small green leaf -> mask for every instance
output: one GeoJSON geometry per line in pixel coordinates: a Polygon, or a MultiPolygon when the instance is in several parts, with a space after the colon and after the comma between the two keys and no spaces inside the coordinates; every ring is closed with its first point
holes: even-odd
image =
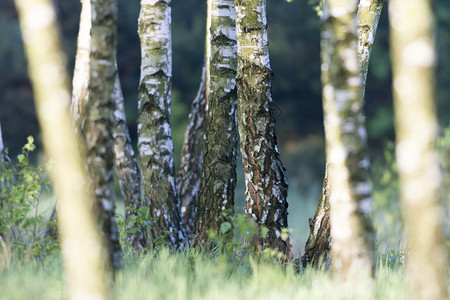
{"type": "Polygon", "coordinates": [[[227,222],[224,222],[221,224],[220,231],[223,235],[224,234],[228,232],[232,227],[231,223],[227,222]]]}

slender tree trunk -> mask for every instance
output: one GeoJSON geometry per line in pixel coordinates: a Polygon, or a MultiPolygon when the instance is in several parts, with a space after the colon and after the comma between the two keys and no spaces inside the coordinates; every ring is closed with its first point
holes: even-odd
{"type": "MultiPolygon", "coordinates": [[[[3,153],[4,149],[4,145],[2,136],[1,123],[0,126],[0,168],[2,172],[3,175],[4,173],[4,164],[3,166],[4,158],[3,153]]],[[[3,188],[4,188],[4,181],[2,180],[0,184],[0,187],[3,188]]]]}
{"type": "Polygon", "coordinates": [[[194,228],[195,244],[206,242],[208,230],[219,232],[222,223],[231,217],[234,203],[234,192],[236,181],[237,132],[236,115],[237,98],[236,91],[237,48],[234,4],[233,0],[211,0],[211,6],[210,49],[209,95],[207,101],[208,109],[206,123],[206,144],[199,191],[199,197],[195,215],[194,228]]]}
{"type": "Polygon", "coordinates": [[[159,241],[165,241],[171,249],[178,249],[184,247],[186,236],[181,217],[179,199],[176,188],[173,158],[173,146],[170,123],[171,86],[172,68],[171,45],[171,0],[141,0],[141,8],[139,20],[139,33],[141,41],[141,52],[142,56],[141,75],[139,90],[138,119],[138,144],[140,159],[142,189],[145,205],[148,205],[151,225],[147,233],[147,241],[157,248],[159,241]]]}
{"type": "Polygon", "coordinates": [[[209,75],[210,39],[211,13],[211,0],[208,0],[207,7],[207,16],[205,50],[205,56],[200,85],[196,96],[192,104],[191,112],[189,116],[187,129],[185,134],[179,169],[177,173],[177,183],[181,204],[181,213],[186,228],[187,234],[190,238],[194,224],[194,217],[199,194],[200,180],[204,153],[206,134],[206,110],[207,88],[209,75]]]}
{"type": "Polygon", "coordinates": [[[347,281],[358,279],[362,280],[371,278],[374,268],[374,235],[370,219],[371,205],[371,188],[368,174],[369,162],[366,152],[367,136],[362,111],[363,103],[359,98],[361,86],[361,79],[357,48],[357,28],[355,19],[357,7],[357,1],[351,0],[342,1],[338,0],[330,0],[324,4],[323,16],[322,47],[322,67],[324,71],[322,75],[324,116],[324,124],[326,140],[326,154],[328,165],[328,172],[331,230],[330,230],[332,242],[331,253],[332,271],[336,279],[347,281]]]}
{"type": "Polygon", "coordinates": [[[126,209],[125,208],[126,222],[128,227],[137,227],[136,233],[127,233],[126,239],[129,240],[134,249],[141,251],[145,245],[144,230],[143,225],[134,221],[138,216],[141,205],[140,182],[140,175],[135,156],[131,143],[131,140],[126,121],[124,103],[124,99],[121,88],[116,63],[116,72],[115,77],[113,98],[115,103],[113,135],[114,141],[114,156],[115,170],[124,200],[126,209]]]}
{"type": "Polygon", "coordinates": [[[287,227],[287,213],[288,204],[286,200],[288,185],[284,167],[281,161],[275,133],[275,124],[271,108],[272,104],[271,83],[272,71],[270,67],[267,32],[266,0],[235,0],[236,14],[238,53],[238,68],[237,75],[238,97],[238,122],[242,157],[245,176],[246,192],[246,213],[251,216],[258,225],[266,227],[268,231],[268,237],[260,237],[256,243],[258,249],[269,247],[278,249],[290,257],[290,240],[282,234],[282,230],[287,227]]]}
{"type": "Polygon", "coordinates": [[[112,264],[115,269],[120,268],[122,264],[122,253],[119,242],[117,227],[115,221],[115,208],[113,188],[113,166],[114,156],[112,130],[114,123],[114,116],[115,104],[112,98],[114,87],[114,77],[116,72],[115,63],[117,6],[116,0],[91,0],[91,16],[89,68],[89,75],[87,103],[82,105],[83,116],[81,129],[86,143],[87,164],[99,208],[99,219],[112,264]]]}
{"type": "Polygon", "coordinates": [[[54,9],[49,0],[17,0],[16,3],[23,34],[30,75],[33,85],[36,108],[42,132],[44,147],[49,156],[54,162],[54,166],[51,171],[51,176],[56,196],[59,200],[58,217],[58,226],[62,248],[62,254],[65,267],[70,299],[111,299],[111,279],[107,251],[103,245],[99,226],[95,219],[93,211],[97,208],[94,204],[93,197],[86,185],[87,179],[86,170],[76,140],[69,111],[70,99],[64,54],[61,50],[56,23],[56,17],[54,9]]]}
{"type": "MultiPolygon", "coordinates": [[[[314,218],[310,223],[310,235],[305,246],[305,251],[301,260],[304,267],[309,263],[316,267],[320,264],[318,258],[322,257],[325,262],[329,262],[330,238],[329,199],[329,187],[328,180],[324,179],[322,194],[314,218]]],[[[362,86],[359,93],[360,101],[364,104],[364,96],[368,71],[370,54],[376,34],[378,23],[384,0],[364,0],[359,2],[357,15],[358,25],[358,48],[359,58],[361,65],[361,70],[362,86]]],[[[327,72],[327,70],[322,70],[322,72],[327,72]]]]}
{"type": "Polygon", "coordinates": [[[447,271],[448,266],[444,230],[444,212],[439,202],[439,195],[442,179],[435,147],[437,132],[437,123],[434,102],[433,82],[436,59],[433,37],[433,17],[431,1],[423,0],[410,0],[407,4],[402,1],[392,0],[389,3],[389,14],[391,38],[391,48],[393,55],[393,84],[396,130],[396,153],[399,176],[401,200],[407,239],[409,245],[407,255],[407,272],[412,288],[411,296],[415,299],[448,299],[448,288],[447,271]]]}

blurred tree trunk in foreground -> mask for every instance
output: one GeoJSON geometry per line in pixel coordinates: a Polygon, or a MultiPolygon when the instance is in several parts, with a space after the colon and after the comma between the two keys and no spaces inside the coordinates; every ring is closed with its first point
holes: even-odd
{"type": "Polygon", "coordinates": [[[447,271],[448,265],[444,232],[443,210],[439,203],[439,195],[442,178],[435,149],[435,142],[437,134],[437,123],[434,104],[434,70],[436,59],[433,37],[433,15],[430,0],[410,0],[407,4],[403,1],[391,0],[389,4],[389,13],[391,40],[391,48],[393,56],[393,84],[396,131],[396,153],[399,176],[401,200],[408,246],[406,270],[412,286],[411,296],[415,299],[448,299],[447,280],[447,271]]]}
{"type": "MultiPolygon", "coordinates": [[[[305,252],[301,259],[304,268],[309,262],[314,266],[318,266],[320,262],[320,257],[326,264],[328,268],[330,245],[330,241],[329,196],[329,184],[327,179],[327,175],[325,175],[321,197],[314,218],[309,220],[310,226],[310,234],[305,247],[305,252]]],[[[384,0],[364,0],[359,2],[357,15],[358,25],[358,46],[359,58],[361,65],[361,72],[362,84],[359,95],[359,100],[363,103],[369,64],[370,54],[374,41],[384,0]]],[[[328,70],[322,70],[323,73],[328,70]]]]}
{"type": "Polygon", "coordinates": [[[207,0],[207,11],[206,34],[204,62],[200,85],[195,98],[192,103],[191,112],[189,115],[188,124],[185,134],[179,169],[177,173],[177,184],[181,205],[181,212],[189,239],[190,239],[194,223],[194,218],[199,194],[200,180],[203,161],[206,133],[206,110],[207,88],[209,75],[210,47],[211,5],[212,0],[207,0]]]}
{"type": "Polygon", "coordinates": [[[360,100],[361,78],[357,47],[358,42],[356,21],[357,1],[353,0],[329,0],[323,6],[322,55],[322,75],[324,118],[324,123],[326,142],[326,153],[328,168],[329,198],[330,206],[331,260],[333,275],[338,280],[349,281],[357,279],[364,280],[372,277],[374,268],[374,234],[370,219],[370,215],[372,203],[371,196],[371,188],[368,174],[369,162],[366,152],[367,142],[367,136],[362,111],[364,102],[360,100]]]}
{"type": "Polygon", "coordinates": [[[283,229],[287,228],[287,213],[288,204],[286,200],[288,185],[284,167],[281,161],[275,133],[275,123],[272,110],[273,105],[271,86],[272,71],[270,65],[267,31],[266,0],[235,0],[238,50],[238,66],[237,75],[238,97],[238,123],[240,138],[240,144],[245,175],[246,193],[246,206],[245,213],[252,217],[259,227],[264,227],[268,229],[267,236],[259,236],[256,245],[259,251],[268,247],[280,250],[289,258],[291,246],[288,235],[283,233],[283,229]]]}
{"type": "Polygon", "coordinates": [[[68,78],[65,63],[65,58],[59,43],[55,12],[49,0],[16,0],[29,66],[29,71],[34,89],[36,108],[42,131],[44,145],[47,153],[54,163],[51,173],[53,185],[58,202],[58,226],[64,263],[66,270],[70,299],[110,299],[111,283],[108,253],[103,244],[98,224],[93,213],[98,207],[93,200],[93,196],[88,187],[88,179],[76,140],[69,111],[70,99],[68,87],[68,78]]]}
{"type": "Polygon", "coordinates": [[[151,1],[141,0],[141,9],[139,19],[138,31],[141,42],[141,70],[139,90],[138,119],[138,145],[140,162],[143,202],[149,209],[149,216],[151,224],[147,229],[146,238],[148,246],[155,247],[162,243],[167,243],[172,250],[183,248],[186,241],[186,233],[181,219],[179,199],[176,186],[173,156],[173,144],[170,123],[172,61],[171,38],[171,0],[151,1]]]}
{"type": "Polygon", "coordinates": [[[237,132],[236,116],[237,102],[236,80],[237,58],[236,53],[237,49],[234,0],[211,0],[210,54],[209,75],[209,92],[207,100],[206,129],[206,140],[204,158],[202,168],[198,202],[195,215],[193,236],[195,244],[203,244],[207,239],[207,234],[210,229],[218,233],[222,223],[230,220],[233,214],[234,196],[236,181],[237,132]]]}

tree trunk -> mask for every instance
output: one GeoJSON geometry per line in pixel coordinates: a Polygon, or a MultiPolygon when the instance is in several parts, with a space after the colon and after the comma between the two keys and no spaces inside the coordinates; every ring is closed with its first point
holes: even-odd
{"type": "Polygon", "coordinates": [[[126,209],[125,214],[127,227],[138,227],[135,233],[127,232],[126,238],[131,244],[136,251],[141,251],[145,244],[143,223],[131,221],[137,219],[141,205],[140,182],[140,175],[136,160],[132,146],[125,115],[124,100],[120,84],[119,76],[116,63],[116,68],[113,98],[115,103],[113,135],[114,141],[114,156],[115,170],[124,200],[126,209]]]}
{"type": "Polygon", "coordinates": [[[84,136],[86,146],[87,164],[99,208],[99,219],[112,264],[115,269],[120,268],[122,264],[122,253],[119,242],[117,227],[115,221],[113,182],[114,141],[112,135],[112,130],[114,123],[114,115],[115,105],[112,97],[114,89],[116,37],[117,2],[113,0],[91,0],[91,16],[89,68],[89,75],[87,103],[82,105],[83,116],[81,130],[84,136]]]}
{"type": "MultiPolygon", "coordinates": [[[[4,155],[3,153],[4,149],[4,145],[2,136],[1,123],[0,125],[0,167],[3,175],[4,173],[4,166],[3,164],[4,160],[4,155]]],[[[3,188],[4,188],[4,181],[2,180],[0,184],[0,187],[3,188]]]]}
{"type": "Polygon", "coordinates": [[[433,82],[436,57],[433,38],[434,34],[431,1],[423,0],[410,0],[407,4],[402,1],[392,0],[389,3],[389,13],[391,40],[391,51],[393,55],[393,84],[396,132],[396,153],[399,176],[401,201],[408,246],[406,272],[412,286],[411,296],[415,299],[448,299],[448,289],[447,270],[448,266],[444,230],[444,212],[439,202],[439,195],[442,179],[437,156],[434,149],[438,129],[434,104],[433,82]]]}
{"type": "Polygon", "coordinates": [[[70,99],[64,53],[61,49],[59,40],[55,12],[49,0],[17,0],[16,3],[23,34],[30,75],[34,90],[36,109],[42,132],[43,143],[46,151],[54,163],[51,173],[55,194],[58,199],[58,226],[62,248],[62,253],[69,290],[69,298],[74,299],[111,299],[111,284],[110,271],[107,251],[103,245],[99,226],[95,219],[93,211],[97,208],[89,189],[84,183],[88,182],[86,171],[76,140],[69,111],[70,99]]]}
{"type": "Polygon", "coordinates": [[[179,169],[177,175],[177,183],[181,206],[181,212],[189,240],[193,229],[195,212],[199,194],[200,180],[204,153],[206,134],[206,110],[207,88],[209,75],[210,39],[211,13],[211,0],[208,0],[207,7],[207,16],[205,50],[204,65],[202,71],[201,82],[196,96],[192,104],[191,112],[189,116],[187,129],[185,134],[179,169]]]}
{"type": "Polygon", "coordinates": [[[194,226],[194,244],[201,244],[207,240],[207,231],[212,230],[218,233],[222,223],[231,217],[234,203],[234,193],[236,181],[236,159],[237,135],[236,112],[237,101],[236,88],[237,49],[236,44],[235,13],[233,0],[211,0],[210,54],[209,91],[207,102],[206,136],[205,151],[201,175],[198,203],[196,207],[194,226]]]}
{"type": "MultiPolygon", "coordinates": [[[[329,261],[330,239],[330,219],[322,217],[329,215],[329,186],[328,181],[324,179],[322,194],[314,218],[310,224],[310,235],[305,246],[305,251],[301,260],[304,267],[311,262],[313,266],[317,267],[319,262],[316,258],[323,257],[325,262],[329,261]],[[326,234],[329,237],[325,238],[326,234]]],[[[384,0],[365,0],[359,2],[357,15],[358,25],[358,46],[359,58],[361,65],[361,70],[362,86],[359,93],[360,101],[364,104],[364,96],[368,71],[370,54],[375,37],[379,19],[384,0]]],[[[327,72],[327,70],[322,70],[322,72],[327,72]]]]}
{"type": "Polygon", "coordinates": [[[369,162],[366,152],[367,136],[362,111],[363,103],[359,98],[361,84],[360,67],[357,50],[356,1],[352,0],[341,1],[337,0],[330,0],[324,4],[323,19],[322,46],[322,72],[324,123],[326,142],[326,154],[328,165],[328,173],[331,229],[330,230],[332,242],[331,251],[332,270],[335,278],[339,280],[348,281],[359,279],[363,280],[371,278],[374,270],[374,235],[370,219],[371,205],[371,188],[368,174],[369,162]]]}
{"type": "Polygon", "coordinates": [[[144,203],[149,207],[149,214],[151,225],[147,232],[147,242],[152,243],[151,247],[158,247],[159,243],[164,242],[168,244],[171,249],[180,249],[185,245],[186,235],[180,214],[179,199],[176,188],[173,157],[173,146],[170,123],[171,83],[172,71],[171,42],[171,0],[141,0],[141,7],[138,30],[141,41],[141,52],[142,56],[138,111],[138,147],[140,155],[141,183],[144,203]]]}
{"type": "Polygon", "coordinates": [[[282,230],[287,227],[287,213],[288,204],[286,200],[288,185],[284,167],[281,161],[275,134],[275,125],[272,110],[271,79],[272,75],[269,58],[267,31],[266,0],[235,0],[238,49],[238,68],[237,75],[238,97],[238,122],[242,157],[245,176],[246,190],[246,206],[245,211],[259,226],[268,228],[268,233],[266,237],[261,236],[257,239],[256,244],[258,250],[268,247],[274,248],[279,250],[289,257],[291,245],[288,237],[282,234],[282,230]]]}

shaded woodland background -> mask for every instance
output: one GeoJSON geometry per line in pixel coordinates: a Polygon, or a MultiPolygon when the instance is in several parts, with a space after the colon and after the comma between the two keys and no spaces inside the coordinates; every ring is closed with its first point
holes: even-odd
{"type": "MultiPolygon", "coordinates": [[[[294,244],[297,249],[303,247],[308,233],[307,217],[313,216],[320,193],[324,169],[324,144],[320,76],[319,19],[307,0],[296,0],[289,2],[282,0],[268,0],[269,44],[273,73],[273,98],[276,104],[277,131],[282,159],[286,167],[290,185],[288,194],[290,226],[296,230],[294,244]]],[[[25,143],[27,135],[33,135],[40,150],[39,130],[34,110],[31,86],[28,77],[19,26],[13,0],[1,0],[0,7],[0,118],[2,123],[3,139],[11,157],[15,157],[25,143]]],[[[199,85],[204,52],[206,2],[201,0],[172,0],[173,66],[173,85],[172,126],[174,141],[176,166],[179,159],[190,106],[199,85]]],[[[373,163],[372,174],[376,193],[381,194],[383,203],[377,203],[376,195],[374,206],[383,205],[387,208],[396,208],[398,202],[394,191],[382,190],[382,176],[393,168],[392,145],[388,142],[394,139],[393,117],[387,12],[386,7],[382,13],[374,47],[372,51],[366,90],[366,115],[371,159],[373,163]]],[[[137,91],[139,80],[140,50],[137,26],[139,0],[119,0],[118,45],[118,57],[119,71],[126,104],[128,122],[132,137],[136,141],[137,91]]],[[[436,98],[441,130],[450,126],[450,0],[437,0],[440,9],[436,11],[436,41],[439,57],[436,80],[436,98]]],[[[69,75],[73,72],[81,4],[78,0],[54,0],[58,9],[65,49],[69,59],[68,64],[69,75]]],[[[242,208],[244,200],[243,173],[238,170],[237,206],[242,208]]],[[[33,161],[37,162],[40,158],[36,156],[33,161]]],[[[387,179],[393,183],[395,178],[387,179]]]]}

